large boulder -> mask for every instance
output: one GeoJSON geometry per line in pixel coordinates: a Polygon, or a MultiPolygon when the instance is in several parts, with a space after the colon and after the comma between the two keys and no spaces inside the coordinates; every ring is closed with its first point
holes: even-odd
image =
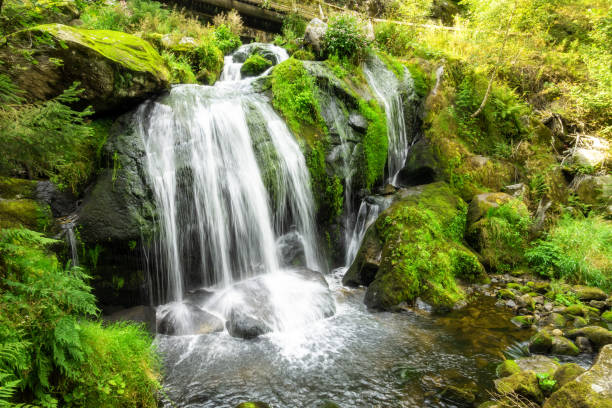
{"type": "Polygon", "coordinates": [[[303,41],[305,46],[310,46],[313,52],[320,54],[323,48],[323,39],[327,30],[327,24],[319,19],[314,17],[309,23],[306,28],[303,41]]]}
{"type": "Polygon", "coordinates": [[[223,331],[224,325],[222,320],[208,312],[190,303],[183,303],[181,304],[171,304],[161,307],[157,319],[157,332],[161,334],[170,335],[206,334],[223,331]]]}
{"type": "Polygon", "coordinates": [[[545,408],[573,408],[577,407],[586,408],[608,408],[612,407],[612,372],[612,345],[608,345],[602,348],[594,364],[590,369],[564,385],[557,391],[553,393],[543,406],[545,408]]]}
{"type": "Polygon", "coordinates": [[[544,396],[541,389],[540,390],[538,379],[535,372],[531,371],[523,371],[510,376],[494,380],[495,387],[496,391],[502,395],[513,393],[521,396],[537,403],[541,403],[544,399],[544,396]]]}
{"type": "Polygon", "coordinates": [[[581,201],[587,204],[595,206],[607,206],[612,204],[612,175],[608,174],[607,175],[595,176],[588,175],[580,177],[573,183],[574,189],[581,201]]]}
{"type": "Polygon", "coordinates": [[[609,330],[603,327],[595,326],[588,326],[571,330],[567,333],[567,337],[571,339],[575,339],[578,337],[584,337],[588,338],[591,343],[598,348],[607,345],[612,344],[612,331],[609,330]]]}
{"type": "Polygon", "coordinates": [[[8,74],[17,85],[25,91],[25,97],[31,101],[46,100],[57,96],[78,80],[83,91],[80,97],[79,106],[91,105],[97,113],[119,109],[125,109],[126,104],[138,102],[169,87],[169,74],[162,58],[149,43],[133,35],[107,30],[87,30],[60,24],[46,24],[16,32],[0,40],[0,59],[6,63],[0,66],[0,73],[8,74]]]}
{"type": "Polygon", "coordinates": [[[390,310],[404,302],[413,303],[418,296],[441,310],[449,308],[464,297],[461,289],[456,285],[455,277],[470,281],[478,281],[484,279],[484,271],[476,256],[461,244],[465,225],[465,203],[455,195],[446,183],[440,182],[422,186],[400,190],[394,203],[379,216],[377,220],[369,229],[348,275],[344,280],[348,284],[369,284],[365,297],[365,304],[375,309],[390,310]],[[374,260],[366,263],[367,258],[374,260]]]}
{"type": "Polygon", "coordinates": [[[468,225],[474,224],[485,216],[490,209],[498,207],[513,200],[513,197],[505,193],[498,192],[494,193],[484,193],[474,196],[470,202],[467,215],[467,219],[468,225]]]}

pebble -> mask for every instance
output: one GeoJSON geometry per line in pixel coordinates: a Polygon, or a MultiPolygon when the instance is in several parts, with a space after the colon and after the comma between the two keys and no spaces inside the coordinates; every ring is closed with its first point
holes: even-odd
{"type": "Polygon", "coordinates": [[[559,329],[555,329],[551,332],[553,336],[563,336],[563,332],[559,329]]]}
{"type": "Polygon", "coordinates": [[[506,306],[510,308],[515,309],[517,308],[517,304],[514,302],[515,301],[514,300],[510,300],[512,299],[506,301],[506,306]]]}
{"type": "Polygon", "coordinates": [[[550,302],[548,302],[544,304],[544,309],[549,312],[553,311],[554,307],[554,305],[550,302]]]}

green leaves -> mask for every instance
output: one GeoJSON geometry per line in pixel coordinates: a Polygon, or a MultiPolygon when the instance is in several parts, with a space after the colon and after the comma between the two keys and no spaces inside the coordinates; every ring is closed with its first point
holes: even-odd
{"type": "Polygon", "coordinates": [[[335,55],[341,58],[346,57],[355,57],[359,58],[366,54],[368,44],[364,32],[363,24],[355,17],[347,14],[342,14],[331,19],[323,39],[323,48],[326,55],[335,55]]]}

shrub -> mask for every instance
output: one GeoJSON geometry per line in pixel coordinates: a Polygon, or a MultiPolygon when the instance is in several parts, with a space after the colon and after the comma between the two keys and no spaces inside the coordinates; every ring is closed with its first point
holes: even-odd
{"type": "Polygon", "coordinates": [[[197,79],[212,85],[218,78],[222,70],[223,64],[223,53],[217,45],[217,42],[210,36],[201,38],[198,46],[188,52],[186,57],[193,70],[197,73],[197,79]]]}
{"type": "Polygon", "coordinates": [[[307,25],[307,21],[297,13],[292,13],[283,18],[282,31],[283,37],[288,40],[291,40],[301,38],[304,36],[307,25]]]}
{"type": "Polygon", "coordinates": [[[309,60],[315,60],[315,56],[312,52],[305,50],[298,50],[293,53],[292,57],[298,60],[306,61],[309,60]]]}
{"type": "Polygon", "coordinates": [[[272,62],[262,56],[258,54],[253,54],[248,57],[244,63],[241,68],[241,73],[245,76],[255,76],[260,74],[270,67],[272,66],[272,62]]]}
{"type": "Polygon", "coordinates": [[[196,83],[196,77],[194,73],[187,57],[185,56],[177,56],[169,51],[164,51],[161,55],[164,60],[168,66],[170,70],[172,83],[196,83]]]}
{"type": "Polygon", "coordinates": [[[541,275],[550,278],[563,279],[569,282],[597,286],[608,291],[612,289],[612,222],[594,215],[586,218],[576,219],[566,216],[560,219],[557,225],[550,230],[546,238],[538,241],[526,252],[527,259],[535,271],[541,275]]]}
{"type": "Polygon", "coordinates": [[[0,172],[18,174],[25,172],[31,178],[42,176],[51,178],[61,188],[71,187],[74,192],[88,180],[95,169],[96,153],[99,137],[86,122],[86,118],[94,112],[89,107],[81,111],[73,109],[69,106],[77,101],[81,92],[76,83],[54,99],[37,103],[27,103],[19,97],[19,92],[5,75],[0,75],[0,100],[11,102],[0,105],[0,143],[3,147],[3,153],[0,159],[0,172]]]}
{"type": "Polygon", "coordinates": [[[236,10],[231,9],[228,13],[221,13],[215,16],[213,20],[213,24],[218,27],[223,25],[227,27],[234,35],[239,36],[243,33],[244,29],[244,25],[241,17],[236,10]]]}
{"type": "Polygon", "coordinates": [[[323,40],[323,49],[326,55],[336,55],[341,58],[345,57],[350,58],[354,57],[359,58],[364,55],[368,47],[368,45],[361,22],[355,17],[345,14],[331,18],[323,40]]]}
{"type": "Polygon", "coordinates": [[[240,37],[236,34],[232,32],[231,28],[224,24],[220,25],[221,26],[216,27],[214,33],[216,42],[216,46],[224,53],[222,54],[227,54],[239,47],[241,43],[240,37]]]}
{"type": "Polygon", "coordinates": [[[404,56],[411,48],[416,32],[410,30],[397,24],[389,23],[383,23],[375,25],[375,41],[379,48],[395,56],[404,56]]]}
{"type": "Polygon", "coordinates": [[[89,278],[80,268],[63,269],[55,256],[47,252],[45,247],[56,242],[33,231],[22,229],[3,229],[0,234],[0,406],[3,399],[36,404],[42,407],[69,406],[134,407],[156,407],[154,392],[158,387],[159,362],[151,346],[152,341],[142,328],[126,325],[114,325],[107,328],[85,320],[96,316],[95,299],[87,282],[89,278]],[[5,389],[11,393],[2,394],[5,389]]]}

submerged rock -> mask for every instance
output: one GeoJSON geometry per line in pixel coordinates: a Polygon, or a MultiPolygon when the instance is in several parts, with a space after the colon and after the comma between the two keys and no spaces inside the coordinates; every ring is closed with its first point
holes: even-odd
{"type": "Polygon", "coordinates": [[[273,329],[266,322],[261,319],[251,315],[242,310],[236,308],[231,310],[231,311],[226,322],[226,327],[230,335],[234,337],[237,337],[249,340],[272,331],[273,329]]]}
{"type": "Polygon", "coordinates": [[[158,318],[157,332],[161,334],[170,335],[205,334],[223,331],[224,326],[222,321],[217,317],[203,310],[196,306],[189,303],[185,303],[178,306],[171,305],[166,310],[162,311],[160,319],[158,318]]]}
{"type": "Polygon", "coordinates": [[[153,94],[166,89],[169,85],[169,74],[162,58],[149,43],[133,35],[107,30],[86,30],[60,24],[46,24],[22,30],[4,37],[0,42],[0,60],[7,62],[0,66],[0,73],[8,74],[17,86],[25,91],[25,97],[32,101],[48,100],[59,95],[77,80],[84,92],[80,95],[79,105],[83,107],[91,104],[96,113],[109,111],[120,108],[124,110],[126,104],[141,101],[153,94]]]}

